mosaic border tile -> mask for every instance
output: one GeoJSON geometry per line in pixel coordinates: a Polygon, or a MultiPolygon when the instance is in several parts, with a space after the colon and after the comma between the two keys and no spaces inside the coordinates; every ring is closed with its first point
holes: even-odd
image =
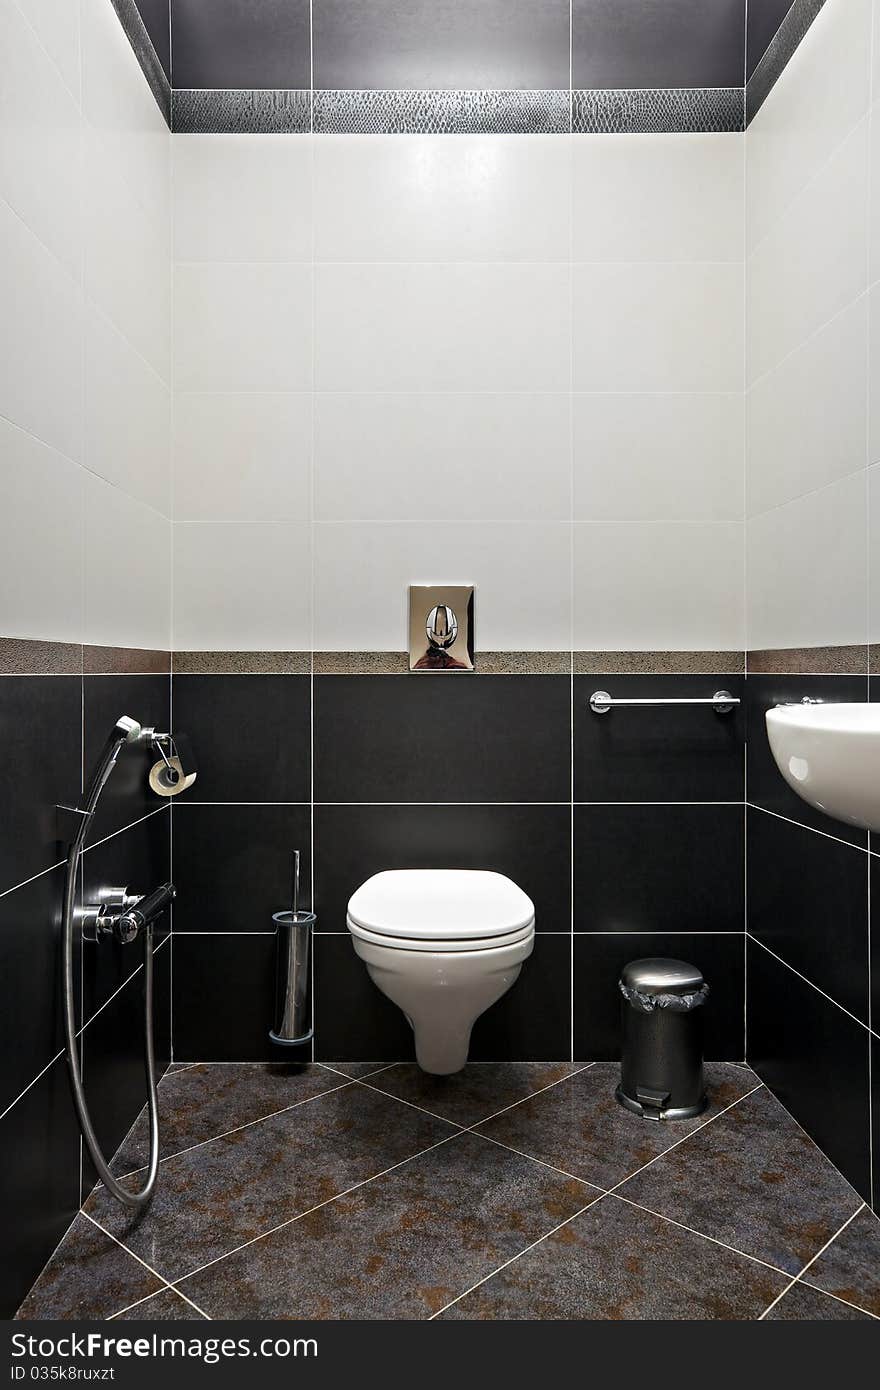
{"type": "Polygon", "coordinates": [[[112,5],[165,121],[170,130],[172,119],[172,88],[141,17],[135,0],[111,0],[112,5]]]}
{"type": "Polygon", "coordinates": [[[740,651],[719,650],[715,651],[582,651],[573,653],[573,674],[578,675],[626,675],[637,674],[668,675],[703,674],[743,674],[745,670],[745,653],[740,651]]]}
{"type": "Polygon", "coordinates": [[[451,134],[474,133],[531,134],[569,133],[570,129],[570,94],[568,89],[488,90],[359,90],[326,89],[314,91],[314,133],[339,134],[451,134]]]}
{"type": "Polygon", "coordinates": [[[747,652],[747,673],[752,674],[852,674],[859,675],[869,673],[870,649],[865,645],[842,645],[805,648],[779,649],[761,649],[747,652]]]}
{"type": "MultiPolygon", "coordinates": [[[[570,652],[566,651],[494,652],[477,650],[474,671],[466,674],[470,676],[541,675],[569,675],[571,670],[570,652]]],[[[408,654],[404,652],[359,651],[355,652],[314,652],[313,667],[314,675],[410,675],[408,654]]]]}
{"type": "Polygon", "coordinates": [[[743,88],[657,88],[653,89],[575,89],[572,93],[572,132],[577,134],[672,133],[741,133],[745,127],[743,88]]]}
{"type": "Polygon", "coordinates": [[[83,649],[81,644],[9,637],[0,637],[0,675],[32,675],[81,674],[83,667],[83,649]]]}
{"type": "Polygon", "coordinates": [[[174,89],[172,95],[171,130],[176,134],[242,133],[305,134],[311,132],[311,90],[295,89],[174,89]]]}
{"type": "Polygon", "coordinates": [[[187,674],[311,674],[311,653],[307,651],[174,651],[171,658],[173,675],[187,674]]]}
{"type": "Polygon", "coordinates": [[[820,11],[826,0],[795,0],[770,43],[747,84],[745,91],[745,126],[749,125],[761,107],[820,11]]]}
{"type": "Polygon", "coordinates": [[[168,651],[148,649],[96,646],[83,646],[83,673],[95,675],[106,674],[171,674],[171,655],[168,651]]]}

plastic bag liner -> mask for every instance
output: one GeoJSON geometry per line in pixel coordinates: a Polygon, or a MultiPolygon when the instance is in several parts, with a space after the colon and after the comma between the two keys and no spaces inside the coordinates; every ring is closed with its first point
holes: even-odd
{"type": "Polygon", "coordinates": [[[697,990],[690,993],[680,994],[673,993],[651,994],[638,991],[619,982],[620,992],[630,1005],[646,1013],[652,1012],[657,1009],[667,1009],[679,1012],[687,1012],[704,1004],[709,992],[709,986],[705,983],[697,990]]]}

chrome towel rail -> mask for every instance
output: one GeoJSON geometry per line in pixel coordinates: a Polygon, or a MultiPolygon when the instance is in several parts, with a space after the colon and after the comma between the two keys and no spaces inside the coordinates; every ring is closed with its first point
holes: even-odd
{"type": "Polygon", "coordinates": [[[725,690],[718,690],[711,697],[701,698],[613,698],[607,691],[597,690],[591,695],[589,703],[593,713],[601,715],[608,713],[612,708],[627,707],[685,706],[689,705],[710,706],[719,714],[728,714],[741,703],[740,699],[725,690]]]}

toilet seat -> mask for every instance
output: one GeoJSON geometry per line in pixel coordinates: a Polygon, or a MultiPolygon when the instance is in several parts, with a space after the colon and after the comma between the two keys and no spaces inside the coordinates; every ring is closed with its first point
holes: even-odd
{"type": "Polygon", "coordinates": [[[478,950],[522,939],[534,928],[535,910],[531,899],[511,880],[493,871],[450,869],[414,869],[379,872],[364,883],[352,896],[348,904],[347,923],[352,933],[382,942],[408,944],[410,948],[442,950],[478,950]]]}
{"type": "Polygon", "coordinates": [[[386,932],[373,931],[354,922],[349,914],[347,918],[347,927],[353,937],[389,949],[450,953],[473,952],[495,949],[527,940],[534,934],[534,919],[523,927],[511,932],[487,936],[465,938],[444,936],[429,938],[397,935],[393,936],[386,932]]]}

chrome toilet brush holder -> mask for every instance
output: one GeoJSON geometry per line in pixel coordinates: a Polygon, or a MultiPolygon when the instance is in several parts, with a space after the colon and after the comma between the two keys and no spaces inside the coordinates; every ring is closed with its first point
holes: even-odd
{"type": "Polygon", "coordinates": [[[268,1035],[274,1043],[289,1046],[305,1043],[311,1039],[314,1031],[311,1019],[311,963],[312,937],[316,917],[313,912],[298,910],[299,879],[299,850],[294,855],[292,908],[273,914],[276,938],[276,956],[275,1025],[268,1035]]]}

